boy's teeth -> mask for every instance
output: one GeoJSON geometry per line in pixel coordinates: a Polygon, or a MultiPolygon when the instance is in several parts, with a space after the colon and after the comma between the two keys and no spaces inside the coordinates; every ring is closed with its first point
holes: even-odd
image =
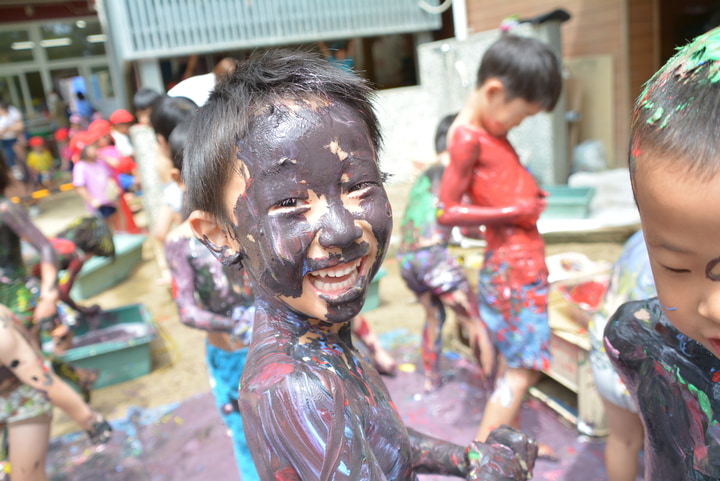
{"type": "Polygon", "coordinates": [[[340,282],[330,282],[330,283],[319,281],[321,280],[315,279],[313,283],[318,290],[323,291],[341,291],[345,289],[349,288],[354,285],[357,280],[358,276],[357,274],[352,276],[344,281],[340,282]]]}
{"type": "Polygon", "coordinates": [[[332,270],[326,270],[311,272],[311,275],[324,278],[327,277],[341,277],[349,274],[355,270],[360,264],[360,258],[352,264],[344,268],[332,270]]]}

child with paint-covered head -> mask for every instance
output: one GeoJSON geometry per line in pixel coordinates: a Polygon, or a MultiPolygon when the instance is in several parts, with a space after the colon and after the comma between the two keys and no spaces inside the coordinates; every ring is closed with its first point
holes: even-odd
{"type": "Polygon", "coordinates": [[[226,80],[220,82],[193,120],[183,167],[193,231],[224,264],[243,266],[250,276],[256,293],[253,337],[240,386],[239,402],[248,442],[261,479],[370,479],[413,480],[417,473],[448,474],[473,479],[525,479],[534,464],[537,446],[522,433],[503,426],[493,433],[487,443],[472,443],[467,448],[430,437],[405,427],[377,370],[352,347],[349,322],[362,308],[371,280],[383,261],[392,228],[392,215],[377,157],[380,140],[379,128],[371,102],[371,91],[361,79],[334,67],[316,55],[295,51],[273,50],[249,56],[226,80]]]}
{"type": "Polygon", "coordinates": [[[494,427],[503,424],[518,426],[519,415],[526,392],[538,380],[541,370],[549,367],[548,272],[545,262],[545,244],[537,228],[537,219],[546,206],[546,194],[523,165],[507,137],[508,132],[529,116],[553,109],[560,95],[562,82],[560,62],[552,49],[540,40],[505,33],[489,47],[482,57],[477,75],[476,86],[450,129],[448,140],[450,162],[443,175],[439,198],[438,220],[441,224],[468,227],[485,226],[486,247],[478,283],[480,315],[493,335],[493,339],[504,360],[494,391],[488,401],[475,439],[483,441],[494,427]]]}
{"type": "Polygon", "coordinates": [[[605,350],[637,403],[645,431],[645,480],[720,480],[720,303],[720,138],[717,134],[720,95],[720,29],[715,29],[698,37],[680,50],[650,80],[635,105],[630,137],[630,173],[657,293],[657,298],[623,304],[609,321],[605,331],[605,350]]]}

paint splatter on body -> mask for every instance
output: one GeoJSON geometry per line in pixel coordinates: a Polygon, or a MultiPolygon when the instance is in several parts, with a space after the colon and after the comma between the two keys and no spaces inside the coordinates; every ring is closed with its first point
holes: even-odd
{"type": "Polygon", "coordinates": [[[639,406],[642,419],[647,429],[645,461],[650,480],[710,480],[720,478],[720,427],[720,385],[714,381],[720,371],[720,360],[700,344],[679,332],[668,322],[658,299],[626,303],[616,313],[606,327],[605,347],[610,359],[629,388],[639,406]]]}

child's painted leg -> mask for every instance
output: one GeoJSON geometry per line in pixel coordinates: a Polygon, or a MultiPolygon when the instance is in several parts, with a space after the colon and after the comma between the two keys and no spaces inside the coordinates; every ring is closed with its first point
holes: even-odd
{"type": "Polygon", "coordinates": [[[418,296],[418,300],[425,310],[426,320],[423,330],[422,349],[422,355],[425,378],[424,389],[425,392],[431,392],[438,389],[442,383],[442,378],[440,368],[440,361],[442,349],[442,331],[446,318],[446,312],[440,299],[428,292],[426,292],[418,296]]]}
{"type": "Polygon", "coordinates": [[[525,368],[507,368],[504,373],[496,382],[495,388],[486,404],[482,420],[474,440],[484,442],[491,431],[504,424],[519,429],[519,414],[527,391],[539,379],[539,372],[525,368]]]}
{"type": "Polygon", "coordinates": [[[474,358],[482,370],[488,384],[488,388],[492,388],[492,384],[497,374],[498,362],[498,353],[491,336],[490,332],[480,316],[476,296],[470,291],[459,289],[444,294],[440,297],[444,305],[455,312],[458,320],[462,325],[468,337],[474,358]]]}
{"type": "Polygon", "coordinates": [[[363,316],[359,315],[352,320],[351,325],[352,331],[358,338],[367,347],[371,354],[373,364],[379,373],[392,376],[396,374],[396,362],[389,352],[385,350],[376,334],[366,319],[363,316]]]}

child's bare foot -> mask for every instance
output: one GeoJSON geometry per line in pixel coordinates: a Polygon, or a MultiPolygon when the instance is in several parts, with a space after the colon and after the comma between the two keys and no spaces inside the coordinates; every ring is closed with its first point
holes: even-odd
{"type": "Polygon", "coordinates": [[[538,453],[537,458],[542,459],[548,461],[555,462],[559,461],[559,458],[552,447],[544,443],[538,443],[538,453]]]}
{"type": "Polygon", "coordinates": [[[427,376],[424,383],[424,392],[427,394],[435,391],[439,389],[442,385],[442,380],[441,376],[437,375],[438,376],[427,376]]]}

